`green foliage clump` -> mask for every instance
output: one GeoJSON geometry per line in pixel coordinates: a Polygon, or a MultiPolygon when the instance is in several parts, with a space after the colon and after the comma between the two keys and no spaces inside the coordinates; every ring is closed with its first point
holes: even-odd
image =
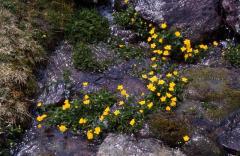
{"type": "Polygon", "coordinates": [[[82,9],[72,18],[70,23],[67,26],[65,32],[66,30],[66,34],[70,40],[74,42],[79,42],[77,41],[92,43],[102,41],[106,41],[110,34],[109,28],[109,24],[106,18],[102,17],[96,10],[97,9],[82,9]]]}
{"type": "Polygon", "coordinates": [[[105,62],[101,62],[96,59],[92,51],[86,43],[80,42],[74,46],[73,53],[73,63],[75,67],[76,68],[80,70],[89,71],[99,71],[103,70],[107,67],[107,63],[105,62]]]}
{"type": "MultiPolygon", "coordinates": [[[[11,156],[11,153],[10,148],[14,147],[16,144],[17,139],[18,139],[22,136],[23,130],[20,126],[14,125],[15,126],[11,125],[5,125],[5,127],[4,128],[0,127],[0,155],[7,156],[11,156]]],[[[0,118],[1,123],[2,122],[0,118]]],[[[1,126],[3,126],[2,124],[1,126]]]]}
{"type": "Polygon", "coordinates": [[[224,55],[226,60],[227,60],[234,66],[239,68],[240,66],[240,45],[234,46],[230,45],[232,46],[229,46],[226,50],[225,55],[224,55]]]}
{"type": "Polygon", "coordinates": [[[114,18],[115,22],[121,26],[125,27],[125,28],[134,30],[135,31],[139,34],[140,37],[145,38],[146,38],[148,34],[147,33],[147,24],[140,16],[135,10],[134,8],[130,6],[125,10],[118,12],[117,11],[114,15],[114,18]]]}

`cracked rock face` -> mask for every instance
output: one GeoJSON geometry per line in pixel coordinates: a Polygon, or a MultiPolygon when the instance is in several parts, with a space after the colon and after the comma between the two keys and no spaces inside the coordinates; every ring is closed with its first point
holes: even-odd
{"type": "Polygon", "coordinates": [[[98,151],[97,156],[107,156],[105,155],[112,156],[124,156],[122,155],[128,156],[132,155],[137,156],[186,156],[181,151],[177,149],[173,149],[165,146],[159,141],[155,139],[141,139],[139,140],[131,136],[126,135],[110,134],[104,141],[100,146],[98,151]]]}
{"type": "Polygon", "coordinates": [[[229,27],[230,26],[236,33],[240,34],[240,2],[235,0],[223,0],[222,2],[222,6],[224,10],[226,17],[225,21],[229,27]]]}
{"type": "Polygon", "coordinates": [[[141,15],[145,19],[154,22],[155,24],[159,24],[165,21],[173,28],[181,29],[186,36],[195,41],[201,41],[207,39],[215,33],[219,28],[221,24],[221,18],[218,12],[218,4],[216,0],[170,0],[172,1],[166,0],[139,0],[134,4],[135,8],[141,15]]]}

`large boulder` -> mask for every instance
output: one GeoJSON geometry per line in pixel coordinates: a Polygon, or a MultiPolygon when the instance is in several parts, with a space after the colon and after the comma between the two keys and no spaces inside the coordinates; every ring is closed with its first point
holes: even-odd
{"type": "Polygon", "coordinates": [[[196,121],[196,119],[201,119],[203,122],[208,123],[209,127],[211,124],[206,121],[210,121],[216,125],[223,119],[236,110],[240,108],[239,104],[240,98],[240,78],[238,72],[224,68],[220,68],[198,67],[199,68],[194,67],[185,71],[185,75],[190,79],[192,79],[184,92],[184,96],[183,101],[180,105],[177,111],[180,114],[184,114],[188,117],[193,121],[196,121]]]}
{"type": "Polygon", "coordinates": [[[225,120],[223,121],[217,130],[216,133],[218,135],[217,139],[219,144],[226,150],[230,153],[235,154],[239,153],[240,151],[240,111],[237,111],[231,115],[225,120]]]}
{"type": "Polygon", "coordinates": [[[130,155],[139,156],[182,156],[186,155],[181,152],[181,151],[177,149],[173,149],[165,146],[159,141],[155,139],[137,139],[131,136],[118,134],[110,134],[104,141],[100,146],[98,151],[97,156],[123,156],[121,155],[128,156],[132,156],[130,155]]]}
{"type": "Polygon", "coordinates": [[[229,27],[230,26],[236,33],[240,34],[240,2],[235,0],[223,0],[222,2],[222,6],[224,10],[226,18],[225,21],[229,27]]]}
{"type": "Polygon", "coordinates": [[[200,41],[214,37],[213,35],[219,28],[221,24],[221,18],[218,12],[218,5],[217,0],[170,0],[172,1],[166,0],[137,0],[134,5],[137,12],[139,12],[142,17],[147,20],[156,23],[154,24],[159,24],[163,22],[167,22],[172,28],[177,28],[182,30],[187,37],[196,41],[200,41]]]}

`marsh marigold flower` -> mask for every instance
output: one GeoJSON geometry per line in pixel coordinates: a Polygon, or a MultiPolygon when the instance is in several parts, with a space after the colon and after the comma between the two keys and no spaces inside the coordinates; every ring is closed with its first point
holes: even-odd
{"type": "Polygon", "coordinates": [[[64,105],[62,105],[62,109],[65,110],[70,109],[71,106],[69,100],[65,100],[64,103],[64,105]]]}
{"type": "Polygon", "coordinates": [[[162,29],[166,29],[167,28],[167,24],[166,23],[162,23],[161,26],[162,29]]]}
{"type": "Polygon", "coordinates": [[[87,132],[87,136],[88,140],[92,140],[93,139],[93,135],[92,130],[88,130],[87,132]]]}
{"type": "Polygon", "coordinates": [[[96,127],[94,130],[94,133],[98,135],[100,134],[101,130],[101,128],[100,127],[96,127]]]}
{"type": "Polygon", "coordinates": [[[115,112],[114,110],[114,115],[117,116],[121,113],[119,112],[121,111],[117,110],[115,112]]]}
{"type": "Polygon", "coordinates": [[[68,128],[64,125],[59,125],[61,126],[58,126],[60,132],[64,133],[67,129],[68,128]]]}
{"type": "Polygon", "coordinates": [[[134,126],[135,122],[135,119],[132,119],[129,124],[132,126],[134,126]]]}
{"type": "Polygon", "coordinates": [[[86,124],[87,123],[87,119],[83,118],[80,118],[79,123],[80,124],[86,124]]]}
{"type": "Polygon", "coordinates": [[[188,135],[184,135],[186,136],[183,136],[183,140],[186,142],[188,142],[190,139],[188,135]]]}
{"type": "Polygon", "coordinates": [[[182,77],[181,81],[182,79],[182,83],[183,82],[187,83],[188,81],[189,80],[185,77],[182,77]]]}
{"type": "Polygon", "coordinates": [[[84,87],[88,86],[89,83],[87,82],[83,82],[82,84],[84,87]]]}
{"type": "Polygon", "coordinates": [[[168,106],[164,109],[166,109],[166,111],[170,111],[171,109],[172,108],[168,106]]]}
{"type": "Polygon", "coordinates": [[[180,37],[181,35],[182,34],[178,31],[176,31],[175,34],[176,37],[180,37]]]}

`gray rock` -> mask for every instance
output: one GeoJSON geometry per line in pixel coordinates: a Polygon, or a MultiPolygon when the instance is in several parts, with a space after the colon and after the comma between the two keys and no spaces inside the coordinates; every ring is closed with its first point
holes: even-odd
{"type": "Polygon", "coordinates": [[[104,141],[100,146],[98,151],[97,156],[144,156],[182,156],[186,155],[184,154],[179,150],[177,149],[172,149],[163,145],[161,142],[155,139],[137,139],[131,136],[118,134],[110,134],[104,141]]]}
{"type": "Polygon", "coordinates": [[[187,37],[196,41],[207,39],[211,37],[219,28],[221,24],[221,18],[218,13],[218,4],[216,0],[170,0],[172,1],[166,0],[138,0],[135,4],[135,8],[140,14],[146,20],[154,22],[155,24],[159,24],[165,21],[173,28],[177,28],[182,30],[187,37]]]}
{"type": "Polygon", "coordinates": [[[196,133],[191,136],[191,140],[183,146],[183,151],[187,154],[185,155],[192,156],[219,156],[223,155],[222,151],[220,149],[216,144],[216,143],[211,140],[207,137],[203,135],[196,133]]]}
{"type": "Polygon", "coordinates": [[[228,25],[229,26],[237,33],[240,34],[240,1],[234,0],[223,0],[222,2],[222,6],[225,12],[226,17],[225,21],[228,25]]]}
{"type": "Polygon", "coordinates": [[[23,142],[21,147],[19,148],[19,152],[16,153],[16,156],[90,156],[95,155],[97,147],[97,146],[89,142],[85,139],[78,136],[78,137],[66,134],[62,134],[56,130],[51,130],[45,131],[34,128],[32,128],[32,129],[28,131],[25,137],[25,141],[23,142]]]}
{"type": "Polygon", "coordinates": [[[234,113],[223,122],[222,122],[221,126],[217,129],[216,133],[218,136],[218,143],[225,149],[229,152],[233,154],[236,154],[240,152],[240,111],[238,111],[234,113]]]}

